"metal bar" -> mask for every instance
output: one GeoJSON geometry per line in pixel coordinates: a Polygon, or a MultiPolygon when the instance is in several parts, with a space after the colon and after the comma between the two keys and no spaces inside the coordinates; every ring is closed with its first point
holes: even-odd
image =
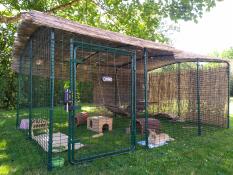
{"type": "Polygon", "coordinates": [[[19,102],[20,104],[21,92],[21,86],[22,76],[21,78],[22,74],[21,76],[22,72],[22,52],[20,55],[19,61],[20,60],[19,66],[18,81],[18,87],[17,100],[17,104],[16,119],[16,128],[20,127],[19,126],[19,110],[20,106],[19,102]]]}
{"type": "MultiPolygon", "coordinates": [[[[69,112],[68,127],[68,158],[69,162],[72,162],[71,154],[71,150],[72,136],[73,132],[72,134],[72,127],[71,129],[72,123],[72,114],[70,110],[69,112]]],[[[70,39],[70,91],[73,85],[73,62],[74,46],[73,39],[70,39]]]]}
{"type": "Polygon", "coordinates": [[[197,58],[196,67],[196,89],[197,105],[197,118],[198,122],[197,120],[198,128],[198,135],[199,137],[202,133],[201,126],[201,120],[200,105],[200,82],[199,67],[199,61],[197,58]]]}
{"type": "Polygon", "coordinates": [[[136,52],[134,52],[133,57],[133,127],[134,125],[133,130],[133,146],[136,147],[136,52]]]}
{"type": "MultiPolygon", "coordinates": [[[[118,85],[117,80],[118,82],[117,77],[117,68],[115,68],[115,75],[114,80],[115,78],[114,89],[114,93],[115,91],[114,96],[114,103],[116,107],[117,105],[117,103],[118,99],[117,101],[118,89],[118,85]]],[[[116,117],[116,113],[114,113],[114,117],[116,117]]]]}
{"type": "Polygon", "coordinates": [[[131,147],[132,145],[135,149],[136,143],[136,82],[135,84],[136,80],[136,68],[135,63],[136,53],[134,53],[131,57],[131,63],[132,61],[131,68],[131,147]]]}
{"type": "Polygon", "coordinates": [[[77,51],[77,47],[74,48],[74,49],[72,65],[73,65],[73,80],[72,78],[73,83],[71,84],[73,84],[72,91],[73,92],[72,95],[72,112],[71,121],[72,119],[71,123],[72,137],[71,136],[72,142],[72,160],[74,160],[74,153],[75,155],[74,150],[75,150],[73,140],[74,142],[74,133],[75,125],[74,127],[75,123],[75,109],[76,93],[76,63],[77,57],[76,55],[77,51]]]}
{"type": "Polygon", "coordinates": [[[92,49],[92,51],[98,51],[113,53],[121,55],[129,56],[133,53],[131,52],[126,50],[110,47],[102,45],[95,44],[91,43],[87,43],[82,41],[78,41],[77,40],[73,41],[75,47],[79,47],[83,49],[84,50],[89,50],[91,45],[92,49]]]}
{"type": "Polygon", "coordinates": [[[177,105],[178,111],[177,114],[179,118],[181,114],[180,115],[181,111],[180,113],[180,99],[181,101],[180,97],[181,99],[180,94],[180,63],[177,63],[177,89],[178,93],[177,96],[178,94],[177,99],[177,105]]]}
{"type": "MultiPolygon", "coordinates": [[[[127,62],[127,63],[122,64],[118,66],[119,68],[122,67],[126,66],[131,64],[131,62],[127,62]]],[[[174,56],[172,55],[158,55],[155,57],[162,58],[160,57],[170,56],[174,56]]],[[[136,61],[137,62],[142,60],[142,56],[141,58],[137,58],[136,61]]],[[[156,58],[151,56],[150,56],[150,58],[156,58]]],[[[148,56],[148,58],[149,58],[149,57],[148,56]]]]}
{"type": "Polygon", "coordinates": [[[54,66],[55,48],[55,39],[54,32],[55,31],[51,30],[50,35],[50,102],[49,119],[49,132],[48,149],[48,170],[52,170],[52,153],[53,135],[53,122],[54,104],[54,66]]]}
{"type": "MultiPolygon", "coordinates": [[[[84,64],[88,59],[89,59],[99,53],[99,51],[95,51],[97,52],[91,54],[83,59],[84,64]]],[[[120,48],[124,46],[118,46],[115,48],[120,48]]],[[[77,62],[76,66],[80,65],[78,64],[77,62]]],[[[110,67],[115,67],[115,65],[114,65],[110,67]]],[[[124,47],[126,47],[125,45],[124,47]]]]}
{"type": "MultiPolygon", "coordinates": [[[[134,94],[134,70],[133,72],[134,67],[132,66],[135,64],[131,64],[131,129],[130,127],[131,133],[131,145],[134,145],[133,136],[134,138],[134,109],[133,105],[134,107],[134,101],[133,103],[134,99],[134,96],[133,98],[134,94]]],[[[131,62],[133,62],[133,56],[131,56],[131,62]]]]}
{"type": "Polygon", "coordinates": [[[147,108],[148,106],[147,91],[148,89],[147,82],[148,84],[147,80],[148,82],[147,71],[147,66],[148,56],[148,52],[146,48],[145,47],[143,51],[144,55],[143,53],[144,63],[144,109],[145,125],[145,129],[144,134],[146,146],[147,149],[148,147],[148,112],[147,108]]]}
{"type": "MultiPolygon", "coordinates": [[[[86,57],[81,61],[83,61],[82,65],[83,64],[89,59],[99,53],[98,51],[96,52],[91,54],[86,57]]],[[[76,68],[79,64],[80,63],[76,63],[76,68]]]]}
{"type": "Polygon", "coordinates": [[[230,65],[231,64],[227,63],[227,72],[228,86],[228,100],[227,98],[228,102],[227,115],[227,128],[230,128],[230,65]]]}
{"type": "MultiPolygon", "coordinates": [[[[198,58],[196,58],[196,60],[192,59],[194,60],[180,59],[177,61],[176,59],[174,62],[166,64],[163,65],[155,68],[149,69],[148,72],[150,72],[157,69],[167,66],[172,65],[178,63],[186,63],[184,62],[188,63],[193,62],[194,64],[198,58]]],[[[227,63],[227,61],[221,60],[223,61],[219,60],[215,60],[217,61],[211,60],[202,60],[200,61],[200,58],[199,61],[200,62],[205,62],[218,63],[227,63]]]]}
{"type": "Polygon", "coordinates": [[[32,60],[33,58],[32,51],[33,53],[32,48],[32,40],[30,37],[29,46],[29,55],[30,63],[29,67],[30,65],[29,72],[29,139],[33,138],[32,137],[32,135],[30,134],[32,134],[31,130],[32,126],[32,60]]]}
{"type": "Polygon", "coordinates": [[[114,156],[127,153],[128,152],[132,150],[134,148],[130,147],[132,148],[127,148],[120,150],[109,152],[101,154],[95,155],[96,156],[86,157],[78,160],[74,160],[70,163],[75,164],[81,164],[88,161],[91,161],[95,159],[101,158],[109,156],[114,156]]]}

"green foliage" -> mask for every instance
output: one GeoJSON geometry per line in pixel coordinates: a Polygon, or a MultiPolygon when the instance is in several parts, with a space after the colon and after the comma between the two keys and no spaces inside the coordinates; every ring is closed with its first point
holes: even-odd
{"type": "Polygon", "coordinates": [[[165,14],[163,15],[169,17],[173,20],[176,21],[182,19],[186,21],[191,20],[195,21],[196,23],[198,20],[198,18],[202,17],[204,11],[208,11],[213,7],[216,5],[216,0],[159,0],[159,4],[161,4],[161,11],[165,14]]]}
{"type": "Polygon", "coordinates": [[[218,50],[212,51],[214,52],[210,54],[211,56],[218,57],[225,59],[233,59],[233,47],[229,47],[231,48],[226,49],[221,52],[216,51],[218,50]]]}
{"type": "Polygon", "coordinates": [[[229,59],[233,59],[233,47],[229,47],[231,48],[225,50],[221,53],[221,57],[224,58],[229,59]]]}
{"type": "Polygon", "coordinates": [[[11,68],[12,54],[12,47],[14,39],[14,34],[16,30],[15,26],[12,24],[4,25],[6,24],[1,24],[0,27],[0,108],[11,108],[15,107],[16,95],[16,78],[15,74],[11,68]]]}
{"type": "Polygon", "coordinates": [[[173,21],[177,22],[179,20],[191,20],[196,21],[202,16],[204,11],[210,10],[211,8],[215,6],[215,0],[196,0],[192,1],[188,0],[178,0],[174,1],[166,0],[158,0],[160,1],[150,0],[141,1],[135,0],[131,1],[113,0],[100,0],[95,2],[90,0],[81,0],[77,5],[72,7],[72,8],[57,12],[56,15],[60,16],[89,25],[111,30],[112,31],[120,32],[128,35],[160,42],[168,42],[169,39],[166,36],[166,29],[172,26],[165,28],[162,25],[162,20],[165,18],[169,18],[173,21]]]}

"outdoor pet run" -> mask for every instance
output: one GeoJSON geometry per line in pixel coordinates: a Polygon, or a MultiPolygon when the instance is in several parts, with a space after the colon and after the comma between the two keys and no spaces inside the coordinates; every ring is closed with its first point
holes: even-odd
{"type": "Polygon", "coordinates": [[[77,164],[103,157],[134,151],[138,147],[153,148],[176,142],[222,128],[229,128],[229,65],[227,61],[192,54],[181,51],[169,46],[83,25],[60,18],[33,11],[23,14],[14,45],[14,57],[13,68],[18,74],[18,89],[17,118],[16,125],[18,129],[24,131],[38,149],[50,171],[53,167],[60,167],[68,163],[77,164]]]}

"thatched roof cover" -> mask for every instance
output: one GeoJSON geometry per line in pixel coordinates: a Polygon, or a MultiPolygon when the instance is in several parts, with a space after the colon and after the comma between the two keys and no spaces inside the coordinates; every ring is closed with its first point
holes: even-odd
{"type": "Polygon", "coordinates": [[[21,18],[21,22],[18,28],[17,35],[15,39],[13,53],[14,58],[17,59],[19,58],[20,52],[25,46],[30,36],[35,32],[37,28],[44,26],[45,27],[57,29],[69,32],[94,39],[105,43],[120,44],[124,46],[130,46],[131,49],[134,49],[141,53],[143,48],[147,48],[149,51],[149,56],[159,57],[162,56],[161,59],[166,59],[166,56],[173,60],[180,59],[178,60],[187,59],[192,60],[196,59],[213,60],[222,62],[224,60],[211,58],[209,57],[192,54],[181,51],[170,46],[164,44],[160,44],[155,42],[128,36],[122,34],[85,25],[58,17],[35,11],[30,11],[32,12],[23,13],[21,18]]]}

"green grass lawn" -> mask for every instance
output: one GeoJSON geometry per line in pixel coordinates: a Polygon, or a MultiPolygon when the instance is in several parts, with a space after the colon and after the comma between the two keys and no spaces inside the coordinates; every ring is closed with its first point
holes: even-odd
{"type": "MultiPolygon", "coordinates": [[[[146,150],[138,146],[135,152],[117,156],[99,159],[92,162],[80,165],[71,165],[66,162],[63,168],[54,169],[50,174],[132,174],[214,174],[233,174],[233,129],[221,129],[215,132],[209,132],[200,137],[190,137],[189,131],[191,133],[197,132],[192,127],[184,130],[180,124],[175,124],[173,128],[169,127],[169,123],[161,120],[163,128],[168,134],[175,138],[175,140],[167,145],[158,148],[146,150]]],[[[0,111],[0,174],[48,174],[46,165],[42,163],[44,156],[43,151],[37,147],[38,145],[24,138],[26,134],[15,129],[15,111],[0,111]]],[[[124,139],[122,135],[116,134],[115,139],[123,142],[121,146],[129,146],[126,144],[128,139],[127,134],[124,139]]],[[[118,118],[116,123],[123,123],[118,128],[123,130],[128,125],[128,121],[122,118],[118,118]]],[[[91,150],[101,149],[102,143],[101,139],[108,139],[108,136],[100,138],[93,144],[100,147],[91,150]]],[[[81,127],[77,129],[83,134],[82,142],[88,143],[88,140],[85,141],[85,136],[92,133],[86,133],[82,132],[86,127],[81,127]]],[[[56,124],[55,130],[60,128],[65,133],[66,131],[63,127],[68,124],[65,123],[67,118],[63,117],[64,126],[56,124]]],[[[67,152],[63,152],[61,156],[66,156],[67,152]]],[[[139,135],[137,139],[141,139],[139,135]]],[[[83,152],[85,153],[85,148],[83,152]]]]}

